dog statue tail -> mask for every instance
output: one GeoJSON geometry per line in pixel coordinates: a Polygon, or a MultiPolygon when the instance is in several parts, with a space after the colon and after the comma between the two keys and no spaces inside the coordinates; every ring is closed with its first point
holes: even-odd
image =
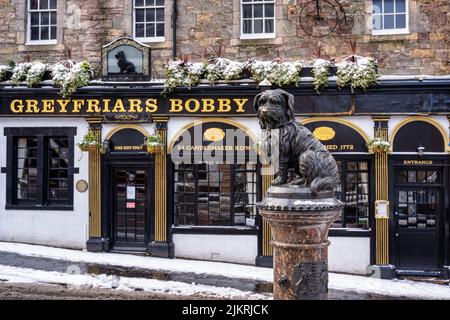
{"type": "Polygon", "coordinates": [[[314,179],[311,183],[310,187],[311,191],[312,194],[316,194],[321,191],[333,191],[336,184],[336,181],[332,178],[328,176],[326,177],[318,177],[314,179]]]}

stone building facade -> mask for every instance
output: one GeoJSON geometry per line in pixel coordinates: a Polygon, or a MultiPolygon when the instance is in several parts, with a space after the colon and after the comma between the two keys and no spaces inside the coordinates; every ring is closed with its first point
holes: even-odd
{"type": "MultiPolygon", "coordinates": [[[[212,0],[192,1],[178,0],[177,4],[176,35],[176,55],[187,54],[195,60],[201,59],[211,47],[220,45],[224,47],[223,56],[231,59],[244,60],[251,58],[264,59],[272,59],[277,56],[277,48],[282,59],[309,59],[313,57],[320,42],[324,55],[338,59],[350,54],[349,39],[355,39],[357,43],[357,54],[378,58],[381,74],[424,74],[437,75],[450,73],[450,3],[446,0],[408,0],[409,14],[409,29],[407,33],[391,35],[372,35],[372,1],[341,1],[346,11],[356,21],[351,32],[333,33],[321,38],[308,36],[301,27],[299,22],[301,8],[308,0],[275,0],[275,37],[263,39],[242,39],[240,27],[241,0],[212,0]]],[[[27,0],[0,0],[0,62],[30,60],[58,61],[70,57],[75,60],[86,58],[95,65],[99,65],[101,57],[101,46],[120,36],[133,35],[133,0],[101,0],[91,1],[71,0],[67,1],[57,0],[57,43],[50,45],[28,45],[26,40],[27,0]]],[[[152,46],[153,74],[157,77],[163,77],[163,65],[173,56],[173,0],[165,0],[164,20],[165,28],[163,41],[148,43],[152,46]]]]}

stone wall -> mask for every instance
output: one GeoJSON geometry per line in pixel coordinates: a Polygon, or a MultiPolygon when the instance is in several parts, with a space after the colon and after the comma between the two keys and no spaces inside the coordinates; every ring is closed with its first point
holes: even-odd
{"type": "MultiPolygon", "coordinates": [[[[272,39],[246,40],[240,38],[240,0],[206,0],[196,1],[178,0],[177,43],[177,55],[188,54],[195,60],[199,60],[215,46],[222,45],[224,49],[223,56],[233,59],[244,60],[249,58],[272,59],[277,56],[277,50],[283,59],[309,59],[313,57],[320,42],[323,54],[338,60],[350,54],[349,39],[355,39],[357,43],[357,54],[371,56],[378,58],[380,73],[385,74],[450,74],[450,4],[448,0],[409,0],[410,15],[409,34],[376,36],[371,34],[371,1],[353,0],[341,0],[347,11],[355,20],[355,25],[351,33],[334,33],[322,38],[309,37],[302,29],[299,22],[301,6],[309,0],[276,0],[276,37],[272,39]]],[[[12,60],[39,59],[45,61],[58,61],[66,58],[70,55],[75,60],[86,58],[95,65],[99,66],[101,57],[101,46],[120,36],[127,35],[132,36],[132,0],[101,0],[93,1],[71,0],[58,0],[58,44],[49,46],[25,45],[26,18],[26,0],[0,0],[0,64],[12,60]]],[[[163,76],[163,67],[168,58],[172,58],[172,0],[166,0],[166,9],[165,42],[149,43],[152,49],[153,74],[157,77],[163,76]]]]}

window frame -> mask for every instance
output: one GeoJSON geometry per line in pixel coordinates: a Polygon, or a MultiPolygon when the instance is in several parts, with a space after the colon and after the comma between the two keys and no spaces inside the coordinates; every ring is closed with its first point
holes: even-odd
{"type": "MultiPolygon", "coordinates": [[[[333,153],[333,157],[338,161],[342,161],[346,164],[347,162],[351,162],[368,161],[368,171],[367,169],[369,179],[368,184],[368,197],[369,195],[368,204],[368,224],[367,228],[359,227],[330,227],[330,234],[336,234],[356,232],[358,234],[363,235],[373,230],[374,222],[374,200],[375,202],[374,193],[374,186],[375,180],[374,176],[375,170],[374,165],[374,161],[373,157],[366,155],[361,154],[333,153]]],[[[342,226],[346,218],[344,217],[345,212],[343,209],[340,218],[342,226]]],[[[342,184],[342,181],[339,182],[342,184]]]]}
{"type": "MultiPolygon", "coordinates": [[[[374,1],[372,0],[371,5],[372,5],[371,16],[371,25],[372,35],[391,35],[408,34],[410,33],[409,28],[409,0],[405,0],[405,28],[379,29],[374,29],[374,25],[373,20],[374,16],[377,15],[381,16],[384,21],[385,12],[384,14],[384,4],[385,0],[381,0],[382,2],[382,12],[380,13],[375,14],[373,13],[374,1]]],[[[404,13],[397,13],[395,9],[395,0],[394,3],[394,12],[391,14],[394,15],[394,19],[395,19],[395,15],[404,13]]]]}
{"type": "Polygon", "coordinates": [[[34,128],[14,128],[4,128],[4,135],[7,136],[7,165],[6,172],[7,176],[6,195],[6,204],[5,209],[10,210],[18,209],[23,210],[62,210],[73,211],[74,195],[74,174],[78,173],[78,169],[74,168],[74,137],[77,131],[77,127],[67,127],[61,128],[57,127],[45,128],[40,127],[34,128]],[[37,138],[37,177],[38,195],[35,201],[17,199],[17,142],[19,138],[30,138],[32,137],[37,138]],[[48,165],[48,144],[49,138],[63,137],[68,139],[68,196],[67,200],[53,200],[48,197],[47,193],[49,184],[47,174],[49,170],[48,165]]]}
{"type": "MultiPolygon", "coordinates": [[[[276,37],[276,0],[270,0],[266,1],[262,0],[252,0],[248,2],[243,2],[243,0],[240,0],[240,39],[271,39],[276,37]],[[273,25],[273,33],[244,33],[244,24],[243,11],[244,5],[249,5],[253,6],[256,4],[273,4],[274,8],[273,25]]],[[[263,8],[263,15],[262,19],[265,20],[265,11],[263,8]]],[[[251,19],[252,23],[256,18],[252,17],[251,19]]],[[[263,23],[264,28],[265,23],[263,23]]]]}
{"type": "MultiPolygon", "coordinates": [[[[26,17],[27,15],[26,28],[26,45],[53,45],[57,44],[58,32],[58,4],[57,6],[58,1],[56,1],[56,9],[49,9],[51,8],[43,9],[31,9],[31,0],[27,0],[26,8],[27,12],[26,17]],[[55,18],[57,19],[56,24],[56,38],[54,39],[40,40],[31,40],[31,13],[39,13],[41,12],[55,12],[57,17],[55,18]]],[[[41,25],[39,20],[39,22],[39,29],[41,25]]],[[[51,22],[51,15],[49,18],[51,22]]],[[[38,8],[39,6],[39,1],[38,3],[38,8]]],[[[51,24],[48,26],[51,27],[51,24]]],[[[51,36],[51,31],[50,34],[51,36]]]]}
{"type": "MultiPolygon", "coordinates": [[[[154,6],[146,6],[145,4],[142,6],[136,7],[135,3],[136,1],[137,0],[133,0],[132,5],[132,12],[133,16],[132,20],[133,38],[138,41],[143,43],[148,42],[164,42],[166,39],[165,34],[166,36],[166,0],[164,0],[164,5],[156,5],[156,1],[154,6]],[[139,9],[149,9],[147,8],[158,9],[163,8],[164,10],[164,19],[163,23],[164,27],[164,36],[148,37],[137,37],[136,34],[136,10],[139,9]]],[[[144,27],[146,23],[146,18],[144,14],[144,27]]],[[[156,26],[156,22],[155,20],[155,24],[156,26]]]]}

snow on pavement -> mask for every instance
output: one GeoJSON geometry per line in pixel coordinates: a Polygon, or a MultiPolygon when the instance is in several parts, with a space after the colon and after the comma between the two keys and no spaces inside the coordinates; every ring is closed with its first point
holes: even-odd
{"type": "Polygon", "coordinates": [[[99,275],[74,274],[46,271],[37,270],[26,268],[21,268],[4,266],[0,266],[0,280],[15,283],[36,283],[59,284],[70,285],[85,288],[90,288],[113,289],[128,291],[142,290],[147,292],[183,296],[197,296],[214,298],[239,299],[268,299],[272,297],[269,294],[263,295],[231,288],[196,284],[190,284],[172,281],[163,281],[151,279],[121,277],[115,276],[99,275]]]}
{"type": "MultiPolygon", "coordinates": [[[[263,268],[252,266],[218,262],[198,261],[179,259],[169,259],[110,253],[93,253],[77,250],[63,249],[34,245],[0,242],[0,251],[11,252],[27,256],[42,257],[69,261],[121,266],[173,272],[190,272],[198,274],[216,275],[224,277],[255,280],[271,282],[273,277],[273,270],[269,268],[263,268]]],[[[361,276],[329,273],[329,289],[367,293],[397,297],[405,297],[413,299],[450,299],[450,286],[404,280],[384,280],[361,276]]]]}

